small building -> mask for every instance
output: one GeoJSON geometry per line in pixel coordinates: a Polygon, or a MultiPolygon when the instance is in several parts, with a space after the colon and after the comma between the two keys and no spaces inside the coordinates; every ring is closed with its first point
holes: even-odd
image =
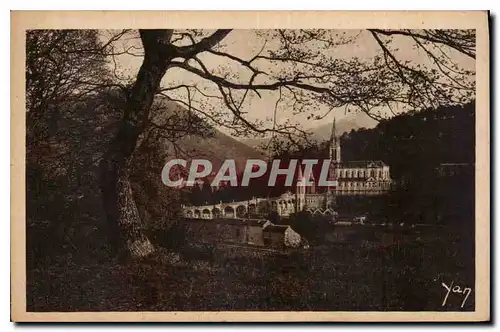
{"type": "Polygon", "coordinates": [[[263,241],[264,245],[276,248],[283,248],[290,247],[295,248],[300,246],[301,240],[301,236],[296,232],[288,225],[280,225],[270,224],[263,228],[263,241]]]}
{"type": "Polygon", "coordinates": [[[215,243],[220,242],[227,243],[257,245],[264,246],[262,229],[271,223],[270,221],[263,219],[217,219],[213,220],[195,219],[185,219],[186,233],[188,239],[194,242],[210,242],[215,243]]]}
{"type": "Polygon", "coordinates": [[[216,221],[216,232],[218,235],[218,240],[222,242],[239,244],[260,245],[264,245],[262,231],[264,227],[271,223],[264,219],[221,219],[216,221]]]}
{"type": "Polygon", "coordinates": [[[185,219],[186,236],[189,241],[194,242],[217,243],[227,243],[243,245],[266,246],[282,249],[288,247],[298,247],[302,241],[301,236],[288,225],[276,225],[265,219],[217,219],[213,220],[197,219],[185,219]]]}
{"type": "Polygon", "coordinates": [[[442,163],[437,167],[437,171],[440,176],[445,177],[450,177],[467,175],[474,174],[474,164],[468,163],[442,163]]]}

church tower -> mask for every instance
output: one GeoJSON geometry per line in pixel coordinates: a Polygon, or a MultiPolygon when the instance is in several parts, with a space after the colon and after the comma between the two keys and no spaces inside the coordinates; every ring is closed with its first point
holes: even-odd
{"type": "Polygon", "coordinates": [[[303,175],[301,166],[299,164],[298,171],[297,181],[296,188],[296,212],[302,211],[304,208],[306,204],[306,184],[304,175],[303,175]]]}
{"type": "Polygon", "coordinates": [[[337,164],[341,162],[340,140],[337,136],[336,133],[336,119],[334,118],[331,135],[329,149],[329,158],[332,162],[333,163],[337,163],[337,164]]]}
{"type": "MultiPolygon", "coordinates": [[[[336,120],[334,117],[332,128],[329,147],[329,156],[330,164],[328,176],[328,181],[337,181],[337,171],[341,166],[341,159],[340,140],[337,136],[336,129],[336,120]]],[[[325,201],[325,208],[333,208],[336,204],[336,185],[331,187],[327,188],[326,192],[325,201]]]]}

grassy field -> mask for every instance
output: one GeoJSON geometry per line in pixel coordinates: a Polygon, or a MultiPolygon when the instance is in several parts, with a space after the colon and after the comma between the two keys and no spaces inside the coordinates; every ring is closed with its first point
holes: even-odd
{"type": "Polygon", "coordinates": [[[111,261],[89,264],[75,264],[71,258],[46,268],[38,267],[28,271],[27,301],[28,311],[76,311],[243,310],[474,310],[474,291],[461,309],[463,297],[452,293],[443,307],[442,302],[446,293],[442,283],[474,288],[474,251],[472,234],[455,234],[452,229],[393,229],[370,226],[361,227],[345,226],[325,235],[324,240],[311,245],[308,250],[279,253],[270,253],[230,247],[184,246],[173,252],[160,248],[155,256],[146,261],[124,264],[111,261]]]}

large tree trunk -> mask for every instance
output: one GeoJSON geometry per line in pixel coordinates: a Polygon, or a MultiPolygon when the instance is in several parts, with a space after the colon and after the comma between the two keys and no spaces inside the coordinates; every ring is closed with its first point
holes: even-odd
{"type": "Polygon", "coordinates": [[[136,148],[139,136],[147,125],[149,111],[161,81],[172,58],[168,46],[171,34],[168,30],[146,30],[140,32],[145,52],[144,60],[136,80],[129,93],[124,111],[124,115],[116,136],[100,164],[101,186],[102,197],[108,223],[112,247],[120,254],[135,258],[145,257],[154,251],[154,247],[142,231],[143,227],[133,195],[129,179],[128,167],[133,154],[136,148]]]}
{"type": "Polygon", "coordinates": [[[101,183],[101,191],[109,229],[109,238],[111,241],[112,247],[121,257],[129,256],[133,258],[144,257],[155,251],[149,240],[142,231],[143,227],[133,195],[130,183],[128,168],[133,152],[135,149],[140,131],[138,127],[123,121],[114,140],[109,149],[107,154],[100,163],[101,183]]]}

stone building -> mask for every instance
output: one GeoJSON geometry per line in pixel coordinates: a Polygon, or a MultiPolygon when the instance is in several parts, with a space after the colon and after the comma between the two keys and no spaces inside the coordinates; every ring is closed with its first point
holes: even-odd
{"type": "Polygon", "coordinates": [[[331,176],[337,180],[338,184],[334,191],[336,196],[349,195],[380,195],[389,191],[391,187],[392,181],[390,175],[390,167],[380,160],[358,161],[341,161],[341,149],[340,140],[336,133],[335,118],[333,124],[330,142],[329,153],[329,157],[332,161],[330,170],[331,176]]]}
{"type": "Polygon", "coordinates": [[[438,173],[441,177],[450,177],[466,175],[473,175],[474,173],[474,164],[470,163],[440,163],[438,167],[436,169],[438,173]]]}
{"type": "Polygon", "coordinates": [[[253,245],[264,245],[263,241],[262,230],[266,225],[270,224],[270,222],[264,219],[236,219],[230,218],[228,219],[217,219],[208,221],[203,219],[186,219],[185,223],[186,229],[186,234],[189,239],[195,242],[220,243],[246,244],[253,245]]]}
{"type": "Polygon", "coordinates": [[[288,225],[276,225],[265,219],[217,219],[213,220],[195,219],[186,219],[184,223],[186,231],[186,237],[191,242],[214,243],[221,243],[279,248],[292,247],[298,247],[301,242],[301,237],[288,225]]]}
{"type": "Polygon", "coordinates": [[[341,156],[341,147],[340,140],[336,132],[336,125],[334,118],[329,146],[328,158],[330,161],[330,167],[328,177],[328,181],[335,181],[337,185],[326,188],[321,188],[317,186],[317,180],[313,173],[309,174],[310,179],[306,179],[302,169],[299,169],[296,191],[297,199],[297,206],[298,210],[308,210],[333,208],[335,205],[335,197],[340,196],[376,196],[385,194],[390,190],[392,183],[390,175],[390,167],[383,162],[374,160],[366,161],[342,161],[341,156]]]}
{"type": "Polygon", "coordinates": [[[264,245],[275,248],[296,248],[300,246],[301,242],[301,236],[296,232],[288,225],[280,225],[270,224],[263,228],[263,237],[264,245]]]}

